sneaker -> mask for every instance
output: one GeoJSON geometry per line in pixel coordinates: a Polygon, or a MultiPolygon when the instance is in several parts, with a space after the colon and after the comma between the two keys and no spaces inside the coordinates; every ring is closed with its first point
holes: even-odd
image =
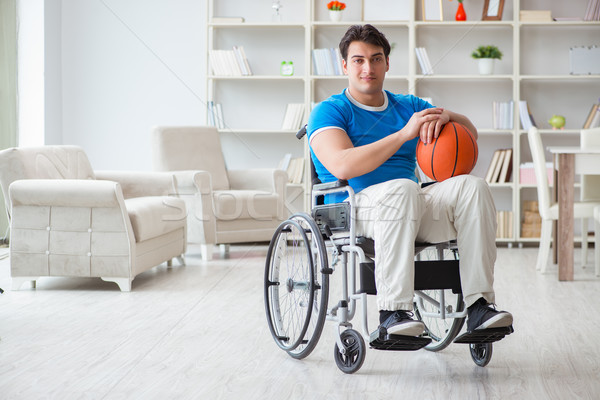
{"type": "Polygon", "coordinates": [[[417,336],[421,335],[425,331],[425,326],[422,321],[417,321],[412,319],[413,314],[409,312],[399,310],[392,313],[380,324],[379,329],[385,328],[387,334],[392,335],[417,336]]]}
{"type": "Polygon", "coordinates": [[[494,306],[490,305],[482,298],[468,308],[467,331],[470,332],[483,329],[507,327],[512,325],[513,319],[512,314],[506,311],[497,311],[494,306]]]}

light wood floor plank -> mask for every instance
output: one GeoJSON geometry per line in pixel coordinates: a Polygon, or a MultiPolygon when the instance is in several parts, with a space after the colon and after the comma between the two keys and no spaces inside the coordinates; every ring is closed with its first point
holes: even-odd
{"type": "MultiPolygon", "coordinates": [[[[480,368],[472,362],[467,345],[455,344],[440,353],[368,351],[363,368],[354,375],[345,375],[338,370],[333,359],[333,325],[328,321],[315,351],[306,360],[296,361],[275,346],[266,324],[263,301],[263,275],[266,245],[231,246],[230,258],[205,262],[199,259],[199,250],[192,247],[187,257],[187,266],[168,268],[162,265],[137,277],[129,294],[120,292],[115,284],[97,279],[41,278],[35,290],[6,291],[0,298],[0,398],[13,399],[172,399],[385,399],[412,398],[435,399],[600,399],[600,280],[593,275],[593,268],[575,268],[575,282],[558,282],[556,269],[544,276],[535,271],[536,248],[499,249],[495,283],[498,307],[513,312],[515,333],[495,345],[493,357],[488,367],[480,368]]],[[[10,289],[8,259],[0,262],[0,287],[10,289]]],[[[370,328],[376,328],[375,298],[369,296],[370,328]]],[[[339,276],[333,274],[331,303],[338,300],[339,276]]]]}

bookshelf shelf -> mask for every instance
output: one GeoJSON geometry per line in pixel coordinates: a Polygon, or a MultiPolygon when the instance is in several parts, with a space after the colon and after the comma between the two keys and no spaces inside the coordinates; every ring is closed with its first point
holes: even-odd
{"type": "MultiPolygon", "coordinates": [[[[499,243],[536,242],[540,240],[520,237],[523,201],[537,199],[535,185],[519,185],[519,165],[531,161],[526,131],[522,129],[519,114],[519,100],[526,100],[543,137],[545,146],[578,144],[580,129],[592,105],[600,95],[600,75],[570,75],[569,47],[600,45],[600,21],[562,21],[542,22],[520,21],[520,10],[550,9],[553,17],[584,15],[588,0],[547,0],[506,0],[500,21],[481,21],[481,2],[464,2],[469,21],[454,21],[454,7],[443,4],[443,21],[422,21],[422,1],[408,1],[408,20],[362,21],[367,0],[349,1],[342,22],[329,22],[324,2],[315,0],[286,2],[283,12],[283,22],[268,22],[264,9],[258,10],[253,4],[228,0],[208,0],[208,49],[228,49],[233,45],[242,44],[256,75],[248,76],[207,76],[208,101],[222,102],[227,125],[245,129],[220,129],[225,136],[234,137],[238,133],[248,143],[256,141],[270,147],[271,165],[276,165],[284,153],[294,152],[293,157],[309,156],[306,141],[295,140],[295,130],[277,129],[284,117],[287,103],[304,103],[308,113],[311,106],[346,88],[347,77],[343,75],[314,75],[312,49],[336,48],[341,37],[349,25],[371,23],[383,31],[393,45],[385,88],[391,91],[432,98],[435,104],[469,116],[479,129],[479,160],[473,174],[484,177],[496,149],[512,148],[512,178],[509,182],[490,184],[498,210],[513,211],[511,238],[498,239],[499,243]],[[480,44],[497,44],[504,54],[503,59],[496,62],[494,75],[479,75],[476,62],[469,55],[480,44]],[[513,129],[493,129],[493,101],[513,103],[513,129]],[[425,47],[433,67],[434,75],[423,75],[415,51],[416,47],[425,47]],[[228,10],[231,15],[243,15],[246,23],[211,22],[211,15],[227,15],[228,10]],[[279,76],[277,62],[293,60],[295,71],[294,76],[279,76]],[[552,130],[547,121],[554,114],[564,115],[567,123],[564,130],[552,130]],[[242,97],[246,104],[229,104],[238,97],[242,97]],[[251,106],[253,112],[243,112],[251,106]],[[245,95],[247,91],[260,93],[245,95]]],[[[303,205],[308,208],[306,186],[303,205]]],[[[310,181],[305,170],[304,182],[310,181]]]]}

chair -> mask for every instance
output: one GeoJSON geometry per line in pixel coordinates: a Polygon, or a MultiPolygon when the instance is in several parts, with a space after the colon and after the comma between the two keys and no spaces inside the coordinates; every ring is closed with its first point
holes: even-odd
{"type": "Polygon", "coordinates": [[[188,211],[188,241],[201,244],[202,257],[206,260],[212,259],[213,248],[216,243],[226,246],[231,243],[269,241],[279,223],[285,219],[285,193],[287,176],[284,171],[273,169],[228,170],[225,164],[218,131],[215,127],[192,126],[187,127],[171,126],[160,126],[153,129],[153,159],[154,169],[160,171],[175,171],[178,183],[178,196],[185,201],[188,211]]]}
{"type": "MultiPolygon", "coordinates": [[[[539,205],[539,212],[542,219],[541,236],[536,268],[545,274],[547,267],[548,257],[550,250],[552,231],[552,221],[558,220],[558,203],[550,204],[550,192],[545,164],[545,151],[542,143],[540,134],[537,128],[533,127],[528,130],[528,139],[533,161],[535,174],[537,183],[537,190],[539,205]]],[[[593,215],[593,210],[595,206],[599,206],[600,202],[574,202],[574,218],[591,218],[593,215]]],[[[585,254],[586,249],[582,242],[582,249],[585,254]]]]}
{"type": "Polygon", "coordinates": [[[116,282],[122,291],[131,291],[131,281],[140,273],[166,261],[170,264],[172,258],[182,256],[186,249],[186,228],[185,205],[182,200],[167,195],[174,193],[176,182],[172,174],[135,172],[94,172],[83,149],[75,146],[46,146],[26,148],[12,148],[0,151],[0,179],[10,223],[10,264],[13,289],[19,289],[26,280],[34,282],[41,276],[100,277],[104,280],[116,282]]]}
{"type": "MultiPolygon", "coordinates": [[[[594,201],[600,202],[600,175],[581,175],[581,201],[585,202],[594,201]]],[[[582,129],[580,135],[580,144],[582,148],[596,147],[600,147],[600,127],[596,128],[588,129],[582,129]]],[[[587,245],[581,245],[587,249],[588,219],[582,219],[582,234],[587,245]]],[[[583,264],[587,265],[587,250],[583,257],[583,264]]],[[[595,235],[596,236],[599,234],[597,229],[595,235]]],[[[598,257],[595,255],[597,265],[598,257]]]]}

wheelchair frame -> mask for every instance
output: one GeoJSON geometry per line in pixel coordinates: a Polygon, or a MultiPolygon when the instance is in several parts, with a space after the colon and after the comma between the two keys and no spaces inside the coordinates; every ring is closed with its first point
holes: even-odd
{"type": "MultiPolygon", "coordinates": [[[[430,351],[440,351],[453,342],[468,343],[473,361],[482,367],[488,364],[492,355],[492,343],[512,332],[512,328],[489,329],[479,334],[467,333],[457,338],[464,324],[467,313],[463,300],[460,285],[458,250],[455,241],[433,244],[415,243],[415,276],[414,307],[416,317],[426,325],[425,333],[418,337],[391,335],[379,329],[369,334],[367,308],[367,294],[376,294],[374,274],[373,251],[367,238],[357,237],[353,221],[357,220],[354,191],[345,180],[312,185],[311,217],[303,213],[295,214],[278,227],[269,246],[265,268],[265,309],[270,330],[275,342],[293,358],[303,359],[313,351],[320,337],[325,320],[335,322],[335,343],[334,358],[339,369],[346,373],[353,373],[359,370],[364,362],[367,340],[371,348],[385,350],[417,350],[423,348],[430,351]],[[337,268],[341,260],[341,299],[328,310],[329,292],[329,277],[337,268]],[[349,193],[346,202],[327,205],[317,204],[322,196],[341,192],[349,193]],[[360,323],[362,334],[353,329],[352,321],[357,311],[357,300],[363,305],[360,323]],[[452,321],[437,332],[430,320],[452,321]],[[425,250],[434,253],[435,260],[421,260],[425,250]],[[331,248],[332,264],[330,268],[326,248],[331,248]],[[455,297],[450,300],[446,293],[449,289],[455,297]],[[344,232],[348,235],[340,235],[333,232],[344,232]],[[282,312],[282,305],[290,308],[282,312]]],[[[301,129],[297,136],[301,138],[304,134],[301,129]]],[[[315,177],[314,168],[311,162],[311,171],[315,177]]]]}

